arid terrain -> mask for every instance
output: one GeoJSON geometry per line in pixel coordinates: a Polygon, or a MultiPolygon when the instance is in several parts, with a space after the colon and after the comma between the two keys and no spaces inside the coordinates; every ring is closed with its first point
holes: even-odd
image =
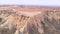
{"type": "Polygon", "coordinates": [[[1,5],[0,8],[0,34],[60,34],[60,7],[46,6],[24,6],[10,5],[1,5]]]}

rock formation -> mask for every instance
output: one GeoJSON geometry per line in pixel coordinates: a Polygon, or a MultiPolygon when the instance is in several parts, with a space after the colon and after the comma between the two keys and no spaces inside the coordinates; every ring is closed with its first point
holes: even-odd
{"type": "Polygon", "coordinates": [[[44,7],[30,6],[0,6],[0,34],[60,34],[60,8],[54,7],[44,7]],[[52,9],[51,10],[51,8],[52,8],[52,9]]]}

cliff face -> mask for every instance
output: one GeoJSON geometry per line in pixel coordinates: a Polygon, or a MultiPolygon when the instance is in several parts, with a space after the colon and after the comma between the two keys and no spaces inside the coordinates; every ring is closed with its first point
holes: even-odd
{"type": "Polygon", "coordinates": [[[51,8],[53,9],[47,8],[35,7],[21,6],[0,6],[0,34],[60,34],[60,12],[59,8],[51,8]]]}

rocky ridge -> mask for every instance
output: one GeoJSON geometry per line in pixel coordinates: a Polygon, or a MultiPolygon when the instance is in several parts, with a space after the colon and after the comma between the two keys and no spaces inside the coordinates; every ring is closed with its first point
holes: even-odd
{"type": "Polygon", "coordinates": [[[59,28],[60,24],[60,8],[56,8],[52,7],[54,8],[51,7],[47,7],[49,8],[45,7],[41,8],[43,7],[37,7],[33,6],[35,7],[29,6],[0,6],[0,34],[60,34],[60,26],[59,28]],[[52,9],[51,10],[51,8],[52,8],[52,9]]]}

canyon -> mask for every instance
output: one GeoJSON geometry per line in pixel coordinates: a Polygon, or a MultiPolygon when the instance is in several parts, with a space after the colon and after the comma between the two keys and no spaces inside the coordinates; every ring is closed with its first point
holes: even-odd
{"type": "Polygon", "coordinates": [[[21,6],[17,5],[19,6],[15,5],[4,5],[0,6],[0,34],[60,34],[60,7],[44,6],[21,6]]]}

